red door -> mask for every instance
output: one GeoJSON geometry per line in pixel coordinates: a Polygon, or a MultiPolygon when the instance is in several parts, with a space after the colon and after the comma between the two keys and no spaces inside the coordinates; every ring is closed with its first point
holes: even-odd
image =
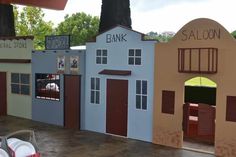
{"type": "Polygon", "coordinates": [[[108,79],[107,82],[107,97],[106,116],[106,132],[112,134],[124,136],[127,136],[127,118],[128,110],[127,106],[128,102],[128,81],[126,80],[118,80],[108,79]]]}
{"type": "Polygon", "coordinates": [[[75,76],[65,75],[64,82],[64,125],[66,128],[75,129],[79,129],[80,127],[80,76],[75,76]]]}
{"type": "Polygon", "coordinates": [[[7,114],[7,106],[6,95],[7,97],[6,92],[6,73],[4,72],[0,72],[0,116],[6,116],[7,114]]]}

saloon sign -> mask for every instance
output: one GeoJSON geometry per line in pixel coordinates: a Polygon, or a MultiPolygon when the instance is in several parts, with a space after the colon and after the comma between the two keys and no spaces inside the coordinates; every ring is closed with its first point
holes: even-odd
{"type": "Polygon", "coordinates": [[[193,40],[216,40],[221,38],[221,30],[219,29],[211,28],[207,28],[209,29],[205,29],[201,30],[197,29],[188,30],[186,29],[182,30],[182,39],[181,39],[182,41],[193,40]]]}

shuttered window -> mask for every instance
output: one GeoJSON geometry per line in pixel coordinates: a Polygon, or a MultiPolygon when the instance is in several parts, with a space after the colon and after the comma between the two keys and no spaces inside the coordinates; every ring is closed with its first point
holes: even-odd
{"type": "Polygon", "coordinates": [[[174,114],[174,110],[175,98],[175,91],[171,91],[163,90],[162,93],[162,113],[173,114],[174,114]]]}
{"type": "Polygon", "coordinates": [[[226,112],[226,121],[229,121],[236,122],[236,96],[227,96],[226,112]]]}

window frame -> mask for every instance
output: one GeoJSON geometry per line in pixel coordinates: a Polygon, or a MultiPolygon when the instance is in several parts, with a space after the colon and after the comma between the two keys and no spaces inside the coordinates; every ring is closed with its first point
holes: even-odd
{"type": "Polygon", "coordinates": [[[128,65],[133,66],[142,66],[142,49],[140,48],[132,48],[128,49],[128,56],[127,54],[128,58],[128,65]],[[136,51],[137,51],[140,50],[140,56],[136,55],[136,51]],[[136,59],[140,59],[140,64],[138,64],[136,63],[136,59]],[[133,56],[130,55],[130,51],[133,50],[134,52],[133,56]],[[130,60],[131,59],[133,59],[133,63],[131,65],[130,60]]]}
{"type": "Polygon", "coordinates": [[[108,50],[106,49],[96,49],[96,52],[95,63],[99,65],[104,65],[108,64],[108,50]],[[101,54],[99,55],[98,56],[98,52],[99,50],[101,54]],[[98,59],[100,59],[100,63],[99,64],[98,59]],[[103,54],[106,53],[106,55],[103,54]]]}
{"type": "Polygon", "coordinates": [[[11,94],[14,94],[27,96],[31,96],[31,75],[28,73],[23,73],[11,72],[11,94]],[[22,75],[27,75],[28,79],[28,84],[26,83],[22,83],[21,76],[22,75]],[[28,94],[26,94],[22,93],[22,86],[26,86],[30,89],[29,90],[28,94]],[[12,75],[14,74],[18,74],[18,82],[12,82],[12,75]],[[19,89],[18,88],[18,92],[14,93],[16,92],[13,92],[12,87],[12,85],[17,85],[19,89]]]}
{"type": "Polygon", "coordinates": [[[136,110],[147,111],[148,109],[148,80],[136,80],[135,83],[135,106],[136,110]],[[140,108],[137,107],[137,96],[140,96],[140,108]],[[140,81],[140,93],[137,93],[138,89],[137,90],[138,81],[140,81]],[[143,97],[146,97],[146,108],[144,108],[143,99],[143,97]],[[146,94],[144,91],[143,93],[144,83],[142,82],[146,82],[146,94]]]}
{"type": "Polygon", "coordinates": [[[99,105],[101,100],[100,98],[101,96],[100,97],[101,93],[101,81],[100,81],[101,79],[97,77],[91,77],[90,80],[90,103],[96,105],[94,104],[99,105]],[[94,93],[93,97],[92,98],[92,93],[94,93]],[[93,87],[94,85],[94,89],[93,87]],[[98,101],[97,99],[98,97],[98,101]],[[95,82],[92,82],[93,81],[95,82]]]}

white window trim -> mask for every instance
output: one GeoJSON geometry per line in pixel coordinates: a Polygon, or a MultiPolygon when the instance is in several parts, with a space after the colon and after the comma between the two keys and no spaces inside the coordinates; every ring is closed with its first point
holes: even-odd
{"type": "Polygon", "coordinates": [[[95,64],[98,65],[107,65],[108,63],[108,49],[103,48],[99,48],[95,50],[95,64]],[[97,57],[101,57],[101,63],[99,63],[101,64],[97,63],[97,57]],[[107,59],[107,63],[105,64],[102,63],[103,58],[106,58],[107,59]],[[107,56],[103,56],[103,52],[102,54],[103,50],[106,50],[107,52],[107,56]],[[97,56],[97,51],[100,50],[101,52],[101,56],[97,56]]]}
{"type": "MultiPolygon", "coordinates": [[[[127,62],[128,66],[136,66],[140,67],[143,66],[143,49],[141,48],[128,48],[127,51],[126,55],[127,53],[127,62]],[[129,56],[130,58],[129,54],[129,50],[137,50],[140,49],[141,51],[141,64],[140,65],[134,64],[129,64],[129,56]]],[[[135,61],[135,57],[134,55],[134,59],[135,61]]]]}
{"type": "Polygon", "coordinates": [[[12,91],[12,87],[10,87],[11,93],[12,94],[14,94],[24,96],[31,96],[31,74],[29,73],[23,73],[15,72],[11,72],[10,75],[10,79],[11,77],[10,81],[12,78],[12,74],[19,74],[19,83],[12,83],[12,82],[11,80],[11,85],[14,84],[15,85],[19,85],[19,93],[13,93],[12,91]],[[25,84],[21,83],[21,80],[20,79],[22,74],[25,75],[23,74],[29,75],[29,84],[25,84]],[[29,94],[22,94],[21,91],[21,85],[24,85],[29,86],[29,94]]]}
{"type": "Polygon", "coordinates": [[[136,80],[135,81],[135,109],[138,111],[147,112],[149,108],[148,105],[149,107],[148,102],[148,92],[149,94],[148,90],[149,86],[148,88],[149,84],[148,80],[144,79],[138,79],[136,80]],[[137,94],[136,91],[137,90],[136,87],[137,81],[141,81],[141,93],[142,91],[142,81],[146,81],[147,83],[147,94],[143,95],[145,94],[137,94]],[[137,104],[136,100],[136,96],[138,95],[141,96],[141,107],[139,110],[136,106],[136,102],[137,104]],[[146,109],[142,109],[142,105],[143,107],[142,102],[142,96],[146,96],[147,98],[147,105],[146,109]]]}
{"type": "Polygon", "coordinates": [[[96,105],[100,105],[101,101],[101,78],[97,77],[90,77],[90,99],[89,100],[90,104],[96,105]],[[95,89],[92,89],[91,79],[94,78],[95,82],[94,84],[96,89],[96,79],[99,79],[99,90],[95,89]],[[94,101],[92,104],[91,99],[91,92],[94,91],[95,93],[94,97],[94,101]],[[96,94],[97,90],[99,93],[99,103],[96,103],[96,94]]]}

